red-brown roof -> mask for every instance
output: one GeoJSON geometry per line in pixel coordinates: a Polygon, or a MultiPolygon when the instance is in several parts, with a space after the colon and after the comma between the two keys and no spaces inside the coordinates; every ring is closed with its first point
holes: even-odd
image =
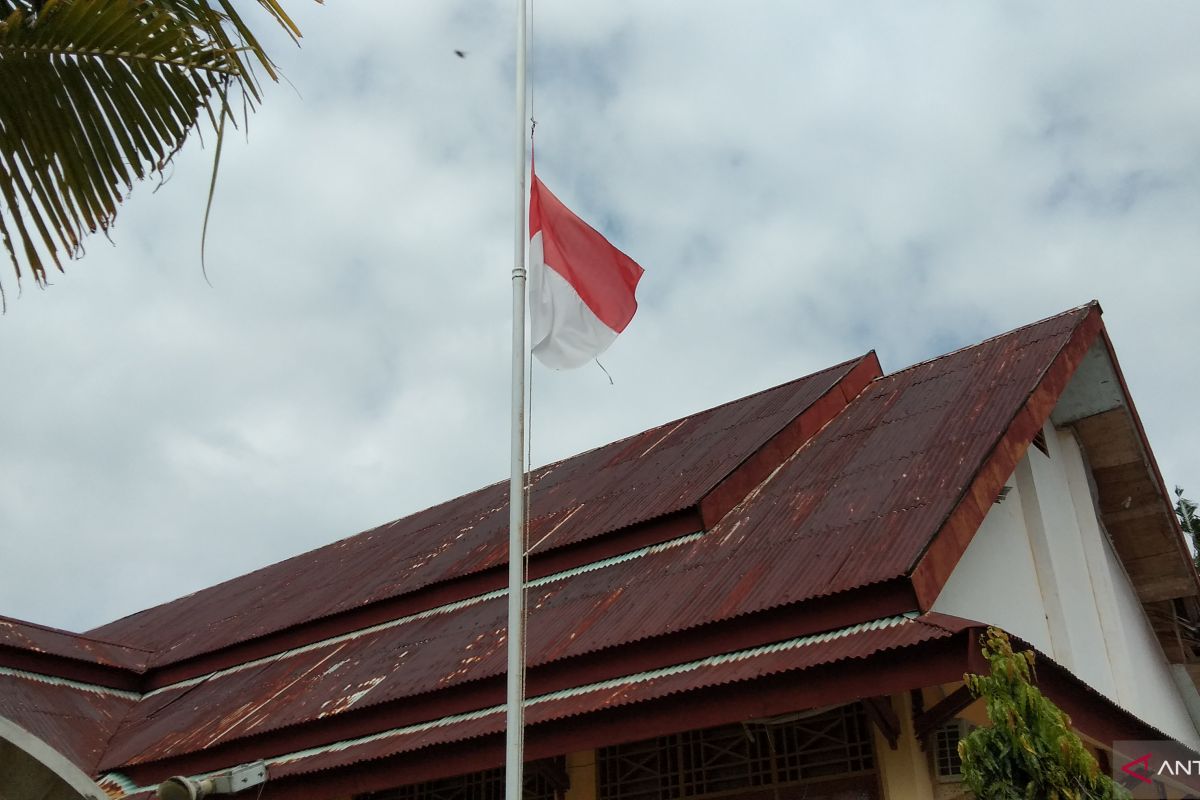
{"type": "MultiPolygon", "coordinates": [[[[689,681],[738,681],[777,669],[803,669],[798,648],[770,651],[627,684],[613,681],[736,650],[746,651],[924,609],[922,592],[953,563],[966,508],[985,509],[999,487],[991,474],[1029,443],[1034,405],[1046,414],[1075,364],[1069,357],[1097,335],[1099,308],[1093,304],[883,377],[872,355],[648,431],[539,470],[534,475],[532,542],[546,537],[542,577],[530,588],[529,656],[531,692],[553,697],[531,712],[531,723],[695,689],[689,681]],[[574,562],[557,556],[592,541],[630,543],[574,562]],[[667,517],[678,521],[651,537],[619,539],[620,531],[651,531],[667,517]]],[[[319,748],[279,764],[281,771],[323,769],[486,733],[500,722],[485,714],[427,728],[423,726],[502,703],[506,619],[501,584],[507,517],[504,485],[497,485],[100,628],[90,635],[154,651],[144,685],[152,690],[126,714],[102,757],[102,767],[151,777],[166,769],[198,769],[319,748]],[[359,608],[386,608],[395,598],[411,598],[405,610],[358,622],[345,615],[359,608]],[[494,583],[462,580],[495,573],[494,583]],[[399,725],[413,731],[379,737],[399,725]]],[[[815,643],[802,653],[815,664],[869,653],[909,644],[889,638],[917,630],[928,639],[946,628],[908,622],[815,643]]]]}
{"type": "MultiPolygon", "coordinates": [[[[907,575],[1047,368],[1089,311],[1081,309],[877,380],[707,533],[576,575],[544,582],[532,591],[528,649],[533,668],[907,575]]],[[[500,675],[504,672],[505,602],[496,594],[369,632],[308,647],[265,663],[156,693],[131,714],[104,758],[107,768],[149,762],[353,711],[360,711],[500,675]]],[[[687,467],[711,463],[733,448],[741,461],[747,451],[732,446],[743,439],[759,442],[782,425],[773,416],[794,417],[800,405],[812,403],[830,376],[782,387],[589,453],[549,469],[544,481],[564,476],[541,496],[565,499],[550,506],[577,507],[587,468],[650,476],[637,462],[644,456],[683,489],[656,491],[642,508],[669,511],[712,485],[714,477],[695,484],[687,467]],[[736,433],[728,444],[711,430],[736,433]],[[754,435],[740,435],[752,420],[754,435]]],[[[602,479],[586,496],[632,495],[637,487],[602,479]]],[[[342,568],[341,552],[324,549],[301,559],[316,565],[338,552],[333,571],[342,568]]],[[[360,537],[364,550],[377,553],[384,536],[377,532],[360,537]]],[[[649,511],[608,511],[603,519],[649,517],[649,511]]],[[[488,530],[489,552],[499,552],[499,518],[488,530]]],[[[429,525],[403,522],[403,530],[429,532],[429,525]]],[[[391,533],[402,553],[405,541],[398,525],[391,533]]],[[[291,571],[289,594],[306,574],[291,571]]],[[[473,509],[483,494],[455,501],[473,509]]],[[[200,605],[219,603],[219,586],[200,605]]],[[[334,548],[357,549],[352,539],[334,548]]],[[[587,534],[574,528],[570,540],[587,534]]]]}
{"type": "MultiPolygon", "coordinates": [[[[355,536],[95,629],[93,635],[156,651],[152,664],[168,663],[298,624],[377,602],[446,580],[504,566],[507,549],[507,485],[504,481],[355,536]]],[[[554,535],[538,548],[544,553],[694,506],[725,478],[809,407],[818,402],[870,356],[853,360],[769,390],[655,428],[534,471],[530,541],[537,542],[552,529],[554,535]]]]}
{"type": "Polygon", "coordinates": [[[0,616],[0,647],[69,659],[99,666],[138,671],[143,671],[150,652],[133,648],[102,639],[73,633],[0,616]]]}
{"type": "MultiPolygon", "coordinates": [[[[806,637],[748,651],[712,657],[661,670],[619,678],[529,699],[526,722],[532,726],[702,689],[761,678],[768,675],[806,670],[818,666],[868,658],[877,654],[951,636],[951,632],[914,618],[900,618],[883,620],[820,636],[806,637]]],[[[496,706],[442,724],[409,726],[334,748],[321,748],[284,757],[270,763],[271,774],[279,778],[310,773],[429,747],[504,732],[504,707],[496,706]]]]}
{"type": "Polygon", "coordinates": [[[93,687],[65,680],[0,668],[0,716],[14,722],[52,747],[88,774],[95,772],[107,742],[125,715],[137,702],[136,695],[93,687]]]}

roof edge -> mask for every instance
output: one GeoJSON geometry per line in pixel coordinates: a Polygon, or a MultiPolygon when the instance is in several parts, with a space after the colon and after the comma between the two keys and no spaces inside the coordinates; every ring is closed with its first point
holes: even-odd
{"type": "Polygon", "coordinates": [[[1003,486],[1046,421],[1088,350],[1103,330],[1100,305],[1094,301],[1057,317],[1086,310],[1052,360],[974,475],[947,518],[908,570],[922,611],[929,611],[963,555],[1003,486]]]}
{"type": "Polygon", "coordinates": [[[1177,516],[1174,512],[1174,505],[1171,494],[1163,478],[1155,456],[1116,354],[1115,348],[1106,330],[1102,327],[1100,337],[1118,381],[1130,417],[1146,462],[1159,494],[1160,499],[1170,511],[1167,515],[1177,550],[1191,575],[1198,595],[1200,593],[1200,577],[1188,546],[1177,516]]]}

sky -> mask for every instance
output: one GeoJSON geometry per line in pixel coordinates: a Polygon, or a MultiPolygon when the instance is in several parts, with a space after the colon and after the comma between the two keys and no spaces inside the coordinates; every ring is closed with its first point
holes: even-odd
{"type": "MultiPolygon", "coordinates": [[[[645,267],[636,317],[602,360],[614,384],[596,367],[533,374],[532,462],[545,463],[874,350],[888,372],[1097,298],[1166,482],[1200,495],[1200,455],[1195,412],[1200,281],[1200,3],[903,3],[534,0],[531,75],[539,174],[556,195],[645,267]]],[[[507,465],[514,158],[514,3],[490,0],[285,2],[305,34],[300,49],[273,32],[267,38],[288,82],[270,86],[247,135],[227,140],[207,245],[208,286],[200,270],[199,240],[212,155],[211,138],[190,141],[161,188],[136,187],[108,240],[99,237],[44,290],[0,270],[9,300],[0,335],[0,614],[79,632],[506,478],[507,465]]]]}

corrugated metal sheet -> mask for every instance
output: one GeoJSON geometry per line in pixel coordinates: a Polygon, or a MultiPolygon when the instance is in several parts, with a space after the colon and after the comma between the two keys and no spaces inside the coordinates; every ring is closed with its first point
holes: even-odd
{"type": "Polygon", "coordinates": [[[150,653],[111,642],[67,632],[6,617],[0,616],[0,645],[37,653],[42,653],[100,665],[140,671],[144,668],[150,653]]]}
{"type": "MultiPolygon", "coordinates": [[[[164,664],[411,591],[454,577],[460,577],[505,563],[507,548],[507,480],[364,533],[98,628],[92,634],[157,651],[154,664],[164,664]]],[[[693,506],[745,459],[846,376],[861,358],[766,391],[684,418],[535,471],[533,475],[531,541],[539,541],[549,530],[555,533],[539,547],[544,552],[693,506]]]]}
{"type": "MultiPolygon", "coordinates": [[[[532,725],[696,690],[875,655],[879,653],[948,637],[954,634],[944,628],[907,617],[877,620],[836,631],[729,654],[719,655],[679,665],[530,698],[526,714],[527,724],[532,725]]],[[[274,780],[350,765],[425,748],[500,733],[504,728],[504,706],[497,706],[333,743],[268,759],[269,773],[274,780]]],[[[118,773],[110,773],[101,783],[116,795],[136,796],[147,788],[136,786],[118,773]]]]}
{"type": "MultiPolygon", "coordinates": [[[[674,666],[554,692],[528,699],[526,720],[531,725],[711,687],[856,659],[952,636],[948,628],[908,615],[866,622],[843,629],[731,653],[717,655],[674,666]]],[[[267,759],[270,775],[276,780],[412,751],[438,744],[446,744],[504,731],[504,707],[499,705],[348,740],[335,742],[267,759]]],[[[118,772],[110,772],[101,779],[101,785],[115,797],[138,797],[151,791],[151,787],[139,786],[118,772]]]]}
{"type": "MultiPolygon", "coordinates": [[[[531,699],[526,712],[527,725],[534,726],[544,722],[661,698],[674,694],[855,659],[950,636],[949,631],[909,619],[885,620],[817,637],[811,637],[731,655],[718,656],[662,670],[563,691],[531,699]]],[[[504,731],[504,708],[498,707],[382,733],[359,740],[315,748],[269,761],[271,774],[278,779],[362,762],[504,731]]]]}
{"type": "Polygon", "coordinates": [[[879,379],[787,464],[760,496],[723,520],[713,533],[757,542],[802,543],[799,571],[785,584],[774,583],[761,587],[767,599],[787,593],[797,600],[845,590],[907,573],[936,532],[1054,358],[1086,315],[1086,308],[1055,317],[976,346],[879,379]]]}
{"type": "Polygon", "coordinates": [[[87,688],[75,682],[24,675],[12,670],[0,670],[0,716],[9,719],[49,745],[89,774],[95,770],[104,746],[124,715],[137,701],[127,693],[97,688],[87,688]]]}
{"type": "MultiPolygon", "coordinates": [[[[529,661],[534,666],[906,575],[1084,313],[1073,312],[878,380],[783,466],[764,486],[706,535],[564,579],[544,581],[531,594],[529,661]]],[[[500,595],[328,644],[191,685],[155,693],[134,711],[104,759],[107,766],[148,762],[252,735],[503,673],[505,605],[500,595]]]]}

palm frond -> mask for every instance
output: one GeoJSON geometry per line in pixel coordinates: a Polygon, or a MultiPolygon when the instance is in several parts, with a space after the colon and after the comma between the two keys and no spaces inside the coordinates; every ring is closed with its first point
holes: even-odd
{"type": "MultiPolygon", "coordinates": [[[[161,173],[192,131],[205,119],[219,132],[224,115],[230,115],[231,90],[241,90],[246,109],[255,107],[261,95],[254,71],[256,63],[274,80],[277,70],[230,0],[22,0],[0,0],[0,12],[7,12],[0,26],[0,236],[19,279],[26,268],[38,284],[45,284],[49,267],[63,268],[63,258],[80,256],[85,235],[108,229],[136,181],[161,173]]],[[[258,1],[295,39],[300,33],[276,0],[258,1]]]]}

